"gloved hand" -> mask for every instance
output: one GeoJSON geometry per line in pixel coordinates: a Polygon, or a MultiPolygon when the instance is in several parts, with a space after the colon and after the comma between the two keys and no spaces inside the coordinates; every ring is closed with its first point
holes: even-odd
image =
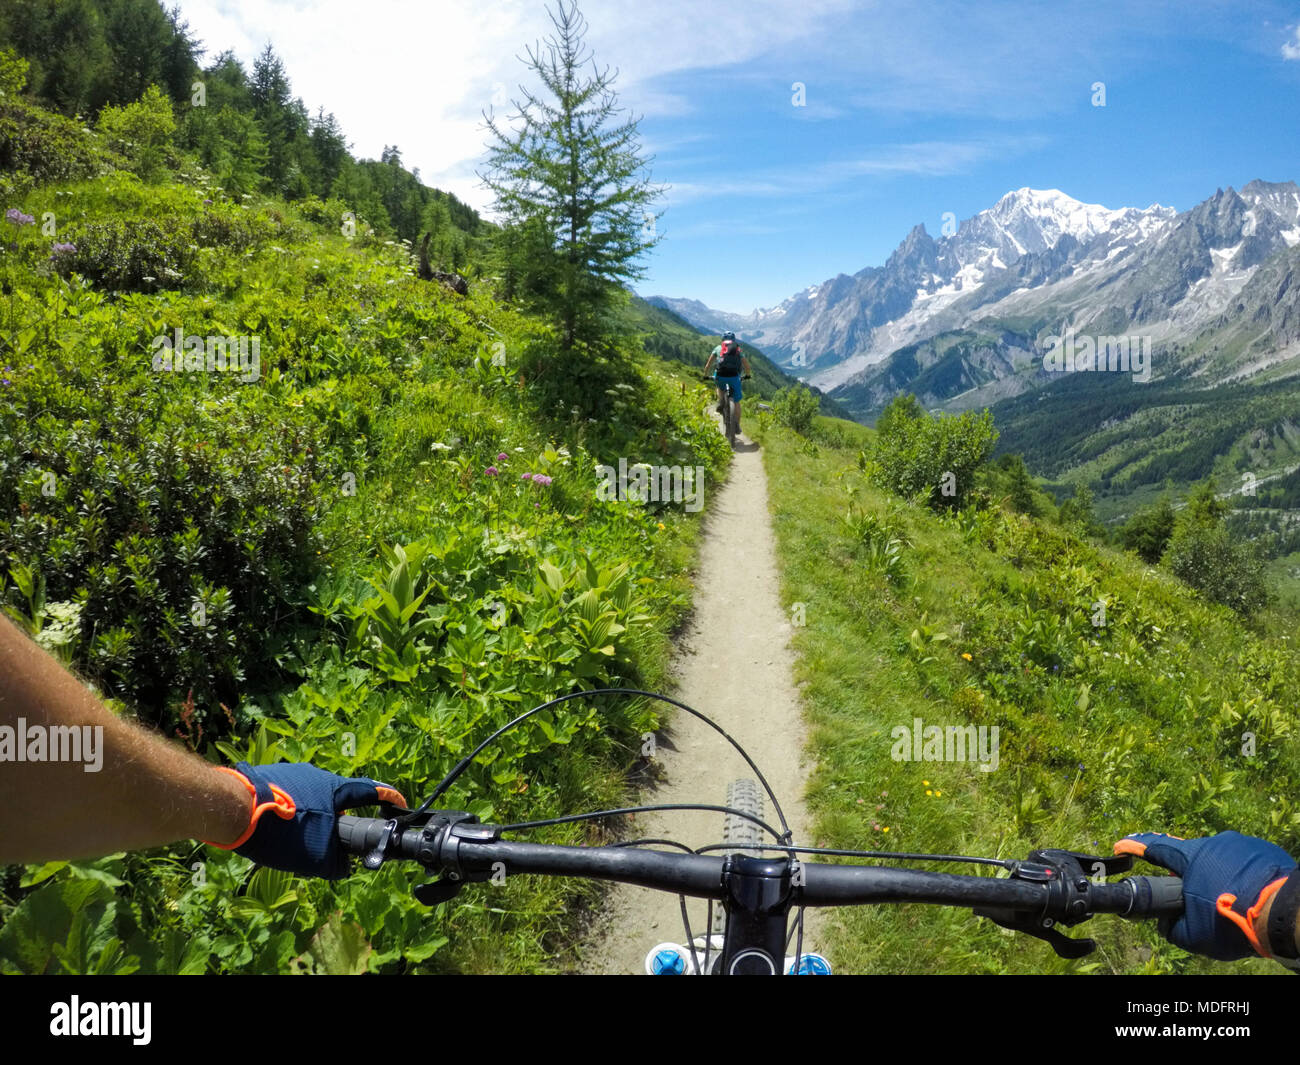
{"type": "Polygon", "coordinates": [[[236,775],[248,786],[251,807],[250,822],[244,833],[232,843],[211,845],[230,850],[266,866],[308,876],[337,879],[348,874],[348,856],[337,840],[337,813],[353,806],[372,805],[382,801],[405,808],[408,804],[399,791],[368,778],[345,778],[305,763],[284,763],[254,767],[243,761],[234,769],[221,767],[221,771],[236,775]]]}
{"type": "Polygon", "coordinates": [[[1257,954],[1272,957],[1266,935],[1261,942],[1255,931],[1255,920],[1298,862],[1274,843],[1229,830],[1207,838],[1184,840],[1160,833],[1136,833],[1115,843],[1114,853],[1133,855],[1168,869],[1183,879],[1184,911],[1181,917],[1161,919],[1158,928],[1166,939],[1185,950],[1220,960],[1233,960],[1257,954]]]}

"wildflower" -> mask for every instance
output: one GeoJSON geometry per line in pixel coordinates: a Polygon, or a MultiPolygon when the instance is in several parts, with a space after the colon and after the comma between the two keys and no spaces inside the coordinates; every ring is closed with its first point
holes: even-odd
{"type": "Polygon", "coordinates": [[[525,472],[521,476],[521,480],[530,480],[533,478],[533,474],[525,472]]]}
{"type": "Polygon", "coordinates": [[[15,225],[29,225],[34,224],[35,220],[34,216],[25,214],[16,208],[9,208],[5,214],[5,219],[15,225]]]}
{"type": "Polygon", "coordinates": [[[972,655],[969,653],[961,653],[961,657],[968,661],[972,661],[972,655]]]}
{"type": "Polygon", "coordinates": [[[662,531],[665,527],[664,523],[660,522],[661,523],[657,523],[657,528],[662,531]]]}
{"type": "Polygon", "coordinates": [[[930,789],[926,789],[925,793],[928,797],[933,795],[933,791],[930,789]]]}
{"type": "Polygon", "coordinates": [[[923,786],[928,787],[929,787],[930,783],[927,779],[922,781],[923,786]]]}
{"type": "Polygon", "coordinates": [[[485,475],[490,476],[497,476],[499,472],[495,466],[488,466],[485,471],[485,475]]]}
{"type": "Polygon", "coordinates": [[[509,457],[506,453],[502,452],[497,454],[497,461],[504,462],[508,460],[509,457]]]}

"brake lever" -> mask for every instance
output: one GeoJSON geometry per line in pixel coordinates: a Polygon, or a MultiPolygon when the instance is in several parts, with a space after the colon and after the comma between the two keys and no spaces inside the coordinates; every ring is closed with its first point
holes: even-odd
{"type": "Polygon", "coordinates": [[[1048,887],[1046,904],[1040,913],[1002,908],[975,908],[972,912],[1001,926],[1046,941],[1060,957],[1074,959],[1084,957],[1097,948],[1095,940],[1088,938],[1075,939],[1059,932],[1057,925],[1071,926],[1092,917],[1089,902],[1089,880],[1084,868],[1096,875],[1109,876],[1132,869],[1133,859],[1127,855],[1105,857],[1064,850],[1036,850],[1023,862],[1014,863],[1011,878],[1045,883],[1048,887]]]}
{"type": "Polygon", "coordinates": [[[975,915],[986,918],[1003,927],[1046,941],[1059,957],[1071,959],[1082,958],[1096,949],[1096,941],[1090,938],[1075,938],[1064,935],[1056,929],[1054,919],[1023,911],[983,908],[974,908],[975,915]]]}
{"type": "Polygon", "coordinates": [[[442,863],[445,873],[436,880],[417,886],[413,891],[415,898],[426,906],[437,906],[454,898],[465,883],[486,882],[491,876],[490,872],[472,872],[461,868],[458,853],[460,839],[481,843],[497,840],[500,830],[497,825],[481,825],[478,817],[465,811],[444,811],[427,811],[423,819],[420,849],[416,859],[427,869],[442,863]]]}

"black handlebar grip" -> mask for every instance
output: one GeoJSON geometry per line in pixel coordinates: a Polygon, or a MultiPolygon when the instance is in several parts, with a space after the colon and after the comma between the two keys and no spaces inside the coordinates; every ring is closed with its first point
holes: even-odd
{"type": "Polygon", "coordinates": [[[339,815],[337,821],[337,833],[340,844],[346,852],[363,856],[378,844],[384,823],[381,819],[356,817],[351,815],[339,815]]]}
{"type": "Polygon", "coordinates": [[[1124,916],[1141,917],[1179,917],[1184,911],[1183,889],[1182,878],[1170,876],[1139,876],[1130,878],[1134,888],[1135,898],[1133,908],[1124,916]]]}

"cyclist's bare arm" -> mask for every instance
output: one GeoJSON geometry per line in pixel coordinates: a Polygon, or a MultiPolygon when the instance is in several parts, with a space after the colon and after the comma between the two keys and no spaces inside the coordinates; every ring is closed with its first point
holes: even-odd
{"type": "Polygon", "coordinates": [[[250,797],[245,785],[182,748],[115,715],[76,678],[0,613],[0,731],[0,788],[6,799],[0,810],[0,864],[91,857],[188,839],[235,841],[250,821],[250,797]],[[67,728],[80,730],[80,761],[26,761],[28,753],[48,758],[54,749],[50,738],[59,735],[62,754],[75,750],[67,728]],[[17,744],[25,738],[24,761],[17,761],[17,744]]]}
{"type": "Polygon", "coordinates": [[[715,360],[715,355],[711,352],[707,360],[703,371],[704,375],[708,375],[715,360]]]}
{"type": "Polygon", "coordinates": [[[745,374],[752,377],[752,368],[747,358],[742,355],[742,363],[745,374]]]}

